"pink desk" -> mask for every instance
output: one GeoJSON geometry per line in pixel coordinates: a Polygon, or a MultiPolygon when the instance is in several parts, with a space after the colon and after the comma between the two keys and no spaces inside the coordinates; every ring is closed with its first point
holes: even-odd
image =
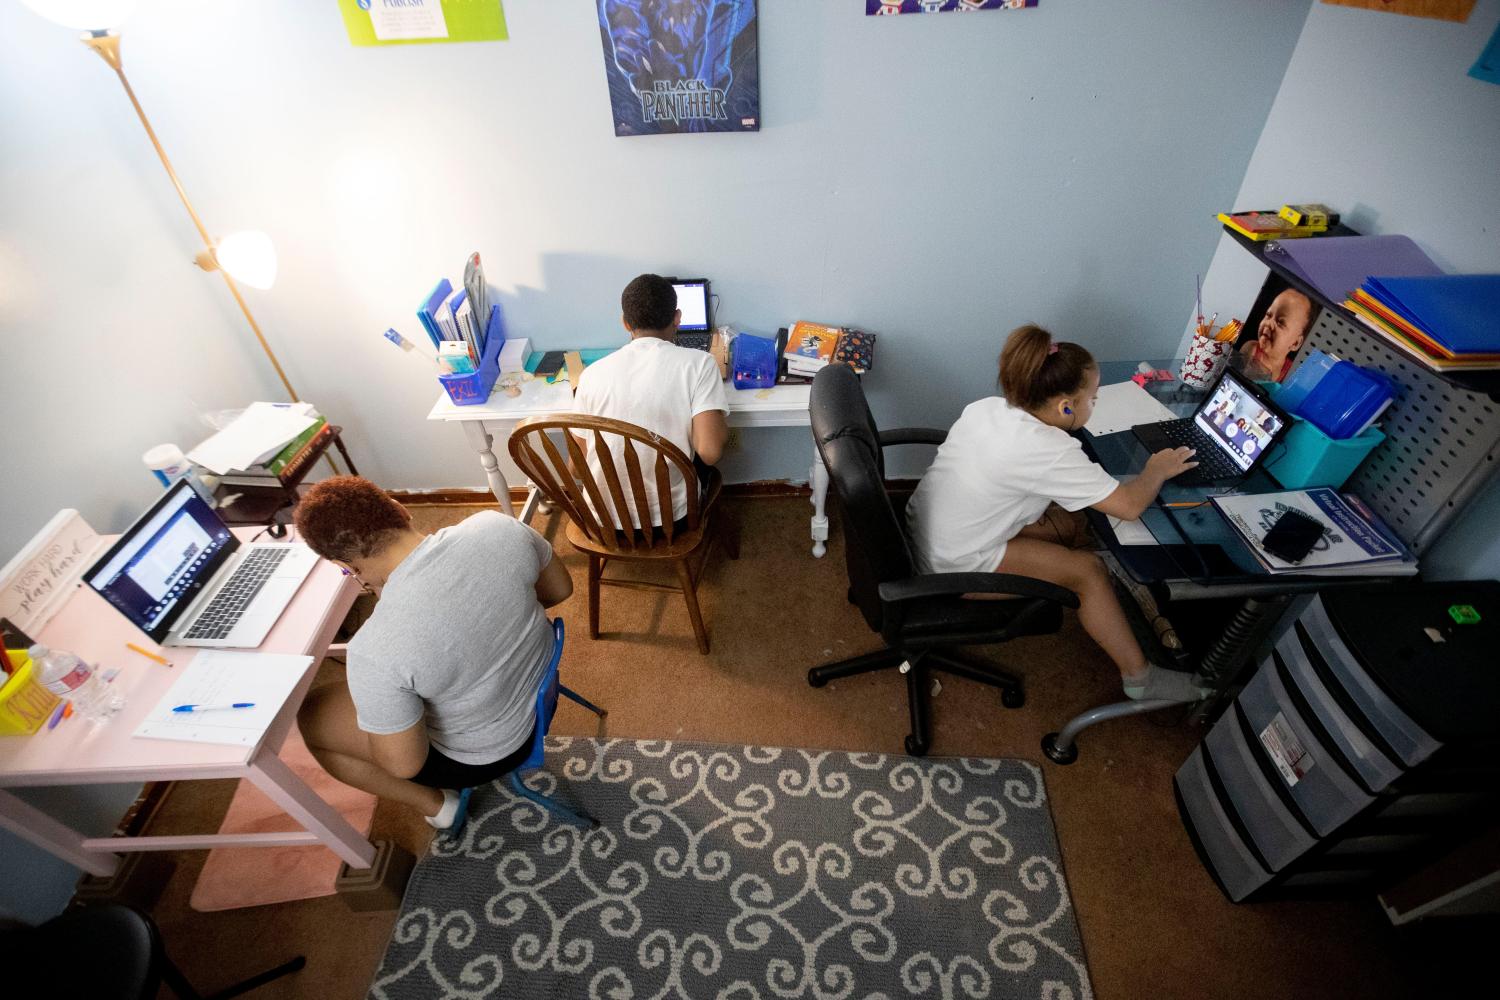
{"type": "MultiPolygon", "coordinates": [[[[127,641],[152,650],[154,645],[89,588],[80,586],[36,640],[74,652],[89,661],[121,670],[113,683],[128,699],[125,709],[104,724],[96,725],[75,716],[30,736],[0,736],[0,826],[91,874],[109,876],[119,866],[119,852],[210,848],[218,846],[277,846],[323,843],[353,868],[369,868],[376,854],[373,845],[312,791],[277,756],[332,638],[358,593],[358,586],[330,563],[320,561],[258,650],[264,652],[309,655],[314,659],[259,744],[252,748],[135,738],[131,734],[180,674],[194,650],[162,649],[159,653],[179,665],[170,669],[125,649],[127,641]],[[240,777],[251,781],[305,828],[303,832],[88,838],[3,790],[7,787],[103,784],[240,777]]],[[[247,539],[256,529],[236,530],[247,539]]]]}

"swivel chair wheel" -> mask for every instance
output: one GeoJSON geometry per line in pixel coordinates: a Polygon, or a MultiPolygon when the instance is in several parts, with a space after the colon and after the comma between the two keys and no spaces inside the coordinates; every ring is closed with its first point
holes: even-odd
{"type": "Polygon", "coordinates": [[[816,668],[810,668],[808,674],[808,682],[811,687],[816,688],[820,688],[826,685],[827,681],[821,675],[816,668]]]}
{"type": "Polygon", "coordinates": [[[1002,705],[1007,708],[1012,709],[1018,709],[1024,706],[1025,702],[1025,696],[1024,691],[1018,688],[1007,688],[1002,691],[1002,705]]]}
{"type": "Polygon", "coordinates": [[[1041,743],[1042,749],[1047,758],[1058,765],[1067,765],[1076,761],[1078,756],[1077,745],[1073,744],[1064,749],[1060,748],[1057,743],[1058,733],[1054,732],[1045,735],[1041,743]]]}
{"type": "Polygon", "coordinates": [[[928,748],[928,744],[919,740],[913,735],[909,734],[905,739],[904,745],[907,753],[912,756],[917,757],[921,757],[926,755],[928,748]]]}

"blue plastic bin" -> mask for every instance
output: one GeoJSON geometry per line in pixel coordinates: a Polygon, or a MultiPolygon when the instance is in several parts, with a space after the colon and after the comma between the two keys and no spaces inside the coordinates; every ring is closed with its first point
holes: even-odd
{"type": "Polygon", "coordinates": [[[732,376],[734,386],[738,389],[755,389],[775,386],[779,363],[775,340],[741,333],[732,340],[732,376]]]}
{"type": "Polygon", "coordinates": [[[1296,413],[1303,401],[1322,378],[1340,360],[1322,351],[1312,349],[1302,359],[1295,369],[1280,385],[1277,396],[1277,403],[1289,412],[1296,413]]]}
{"type": "MultiPolygon", "coordinates": [[[[1371,426],[1358,436],[1341,439],[1332,438],[1310,421],[1297,417],[1283,440],[1265,461],[1265,470],[1282,486],[1289,489],[1302,489],[1314,487],[1340,488],[1370,453],[1386,439],[1379,427],[1371,426]]],[[[1279,386],[1269,385],[1273,395],[1279,401],[1279,386]]]]}
{"type": "Polygon", "coordinates": [[[1296,414],[1315,424],[1331,437],[1337,439],[1349,438],[1380,412],[1387,403],[1395,398],[1398,392],[1397,384],[1381,372],[1367,369],[1346,361],[1339,361],[1332,366],[1295,408],[1296,414]]]}
{"type": "Polygon", "coordinates": [[[486,332],[486,342],[479,366],[473,373],[439,375],[438,379],[455,405],[476,405],[486,403],[499,376],[499,354],[505,341],[500,315],[499,303],[492,305],[486,332]]]}

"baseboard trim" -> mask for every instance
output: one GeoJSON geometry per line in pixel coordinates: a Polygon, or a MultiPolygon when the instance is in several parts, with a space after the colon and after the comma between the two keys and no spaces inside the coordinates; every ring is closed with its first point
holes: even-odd
{"type": "MultiPolygon", "coordinates": [[[[430,490],[389,490],[388,495],[404,506],[495,506],[494,496],[488,489],[466,488],[446,488],[430,490]]],[[[724,484],[723,495],[742,498],[811,497],[811,490],[808,484],[782,480],[761,480],[743,483],[724,484]]],[[[911,492],[916,488],[918,479],[892,479],[886,481],[887,491],[896,493],[911,492]]],[[[524,487],[510,487],[511,504],[518,506],[525,502],[529,490],[524,487]]]]}

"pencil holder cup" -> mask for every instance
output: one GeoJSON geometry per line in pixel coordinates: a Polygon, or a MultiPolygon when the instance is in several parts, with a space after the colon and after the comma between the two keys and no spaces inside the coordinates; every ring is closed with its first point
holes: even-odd
{"type": "Polygon", "coordinates": [[[1185,385],[1196,388],[1208,388],[1227,363],[1232,354],[1235,346],[1233,341],[1218,341],[1195,335],[1180,370],[1180,377],[1185,385]]]}
{"type": "Polygon", "coordinates": [[[0,688],[0,735],[24,735],[33,733],[45,723],[59,701],[58,697],[35,681],[33,661],[27,656],[15,672],[0,688]]]}

